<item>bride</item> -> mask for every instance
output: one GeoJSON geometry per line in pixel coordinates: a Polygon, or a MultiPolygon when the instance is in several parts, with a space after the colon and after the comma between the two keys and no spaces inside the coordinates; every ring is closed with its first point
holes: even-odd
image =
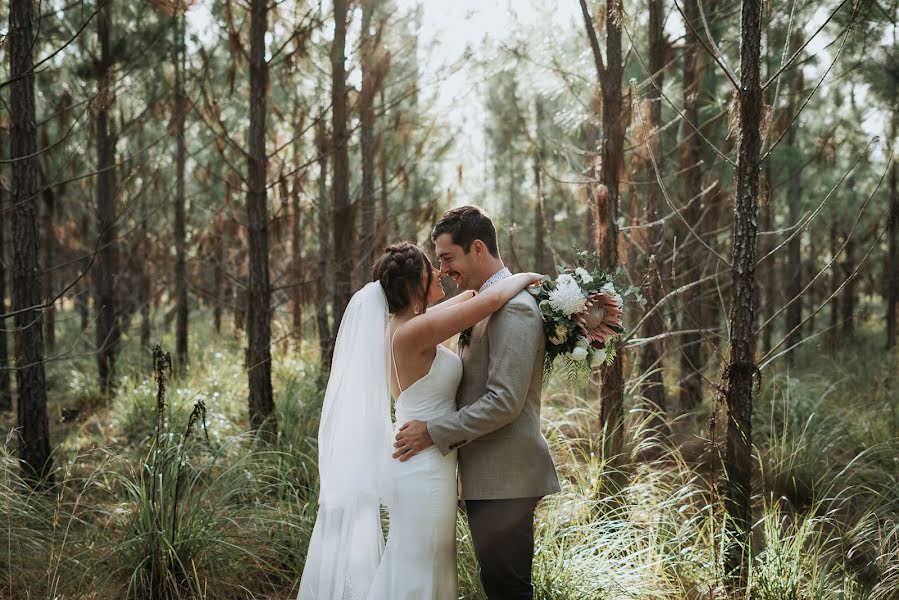
{"type": "Polygon", "coordinates": [[[319,506],[297,600],[454,600],[458,597],[455,537],[456,507],[456,450],[444,456],[433,446],[403,462],[392,459],[395,425],[391,423],[391,395],[395,400],[396,421],[427,420],[455,411],[455,393],[462,375],[461,359],[440,343],[490,316],[523,289],[541,278],[537,273],[522,273],[505,279],[479,294],[469,290],[428,310],[428,306],[445,296],[439,274],[420,248],[406,241],[389,245],[373,269],[373,281],[354,294],[340,324],[319,427],[319,506]],[[382,503],[389,511],[389,530],[385,547],[380,516],[382,503]]]}

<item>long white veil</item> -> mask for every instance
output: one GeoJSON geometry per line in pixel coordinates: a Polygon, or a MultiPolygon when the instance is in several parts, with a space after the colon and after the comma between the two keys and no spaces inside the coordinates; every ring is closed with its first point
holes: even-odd
{"type": "Polygon", "coordinates": [[[326,390],[318,435],[320,484],[319,507],[301,580],[298,600],[360,600],[364,598],[375,575],[384,547],[384,542],[380,521],[380,503],[385,498],[387,478],[385,470],[392,459],[392,436],[386,338],[388,322],[388,307],[383,288],[378,281],[373,281],[354,294],[348,305],[339,327],[329,379],[326,390]]]}

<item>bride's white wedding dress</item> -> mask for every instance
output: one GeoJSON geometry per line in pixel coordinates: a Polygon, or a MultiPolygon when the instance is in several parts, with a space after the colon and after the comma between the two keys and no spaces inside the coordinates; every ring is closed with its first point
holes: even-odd
{"type": "Polygon", "coordinates": [[[397,425],[412,420],[428,421],[455,411],[455,394],[462,376],[462,360],[447,348],[439,345],[428,373],[400,393],[395,406],[396,423],[392,425],[388,372],[397,368],[389,348],[387,299],[379,282],[369,283],[353,296],[342,319],[337,336],[331,370],[323,404],[318,438],[319,478],[318,510],[301,579],[298,600],[455,600],[458,594],[455,537],[457,495],[455,450],[445,456],[434,446],[402,462],[391,458],[397,425]],[[389,510],[389,529],[385,546],[381,529],[380,508],[384,504],[389,510]]]}
{"type": "MultiPolygon", "coordinates": [[[[444,456],[434,445],[404,462],[393,460],[389,474],[392,496],[385,499],[389,513],[389,529],[385,550],[367,598],[371,600],[457,600],[457,574],[455,530],[457,501],[456,450],[444,456]]],[[[413,420],[427,421],[455,410],[455,396],[462,374],[462,362],[458,356],[444,346],[439,346],[429,372],[400,393],[396,401],[396,420],[394,430],[404,423],[413,420]]]]}

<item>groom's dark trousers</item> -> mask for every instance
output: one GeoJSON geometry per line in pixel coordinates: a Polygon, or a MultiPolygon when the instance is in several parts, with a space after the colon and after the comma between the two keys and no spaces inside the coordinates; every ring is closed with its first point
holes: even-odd
{"type": "Polygon", "coordinates": [[[480,570],[482,584],[488,600],[533,600],[531,575],[534,549],[534,516],[535,508],[541,497],[531,498],[497,499],[493,500],[465,500],[464,502],[475,551],[480,570]]]}

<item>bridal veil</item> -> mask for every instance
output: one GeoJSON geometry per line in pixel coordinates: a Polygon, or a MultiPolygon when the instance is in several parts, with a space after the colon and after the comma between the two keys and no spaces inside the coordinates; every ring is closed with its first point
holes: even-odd
{"type": "Polygon", "coordinates": [[[320,486],[318,511],[300,584],[298,600],[363,600],[376,572],[384,547],[379,507],[388,494],[386,470],[392,457],[392,435],[386,339],[389,315],[386,297],[380,282],[373,281],[354,294],[348,305],[339,327],[329,379],[325,394],[318,436],[320,486]]]}

